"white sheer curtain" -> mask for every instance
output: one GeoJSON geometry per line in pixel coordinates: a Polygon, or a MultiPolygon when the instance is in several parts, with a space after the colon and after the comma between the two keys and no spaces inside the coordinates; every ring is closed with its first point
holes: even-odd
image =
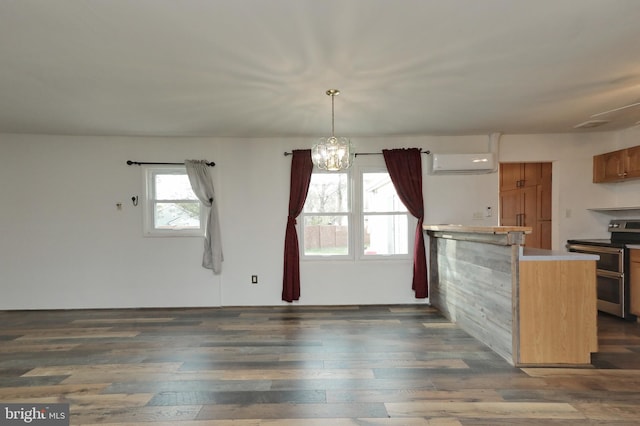
{"type": "Polygon", "coordinates": [[[209,172],[209,166],[206,165],[206,160],[185,160],[186,171],[190,181],[191,186],[195,194],[204,205],[210,208],[207,223],[202,266],[208,269],[212,269],[215,274],[221,273],[221,265],[223,258],[219,220],[217,205],[215,197],[213,182],[209,172]]]}

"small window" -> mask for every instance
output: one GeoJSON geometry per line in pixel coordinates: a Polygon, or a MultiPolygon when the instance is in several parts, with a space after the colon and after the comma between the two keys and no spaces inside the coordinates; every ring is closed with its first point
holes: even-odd
{"type": "Polygon", "coordinates": [[[144,233],[148,236],[203,236],[205,224],[204,207],[193,192],[184,166],[180,166],[174,167],[148,167],[145,171],[146,196],[144,206],[144,233]]]}

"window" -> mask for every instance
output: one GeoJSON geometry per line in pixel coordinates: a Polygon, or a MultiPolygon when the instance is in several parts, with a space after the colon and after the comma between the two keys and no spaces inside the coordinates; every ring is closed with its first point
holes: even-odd
{"type": "Polygon", "coordinates": [[[364,256],[388,255],[409,255],[409,215],[406,208],[399,198],[388,172],[365,172],[361,174],[362,199],[363,239],[362,244],[364,256]]]}
{"type": "Polygon", "coordinates": [[[349,175],[345,172],[320,172],[312,174],[308,193],[302,215],[304,248],[303,256],[329,256],[348,257],[351,253],[350,247],[349,228],[351,209],[350,204],[349,175]]]}
{"type": "Polygon", "coordinates": [[[348,172],[326,172],[314,171],[312,175],[309,190],[299,225],[303,259],[323,258],[344,259],[406,258],[410,258],[410,244],[413,244],[411,230],[415,228],[416,222],[399,199],[386,169],[353,169],[348,172]]]}
{"type": "Polygon", "coordinates": [[[206,221],[204,207],[193,192],[184,166],[177,166],[173,167],[146,167],[145,172],[146,196],[144,200],[144,234],[150,236],[203,236],[206,221]]]}

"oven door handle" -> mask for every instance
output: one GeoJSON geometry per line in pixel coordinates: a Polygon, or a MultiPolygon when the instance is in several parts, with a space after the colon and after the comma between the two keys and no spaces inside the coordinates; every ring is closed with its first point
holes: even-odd
{"type": "Polygon", "coordinates": [[[592,254],[604,253],[611,254],[609,253],[618,254],[623,254],[623,248],[599,247],[575,244],[570,244],[566,246],[570,250],[578,250],[581,252],[594,253],[592,254]]]}
{"type": "Polygon", "coordinates": [[[620,279],[624,278],[624,274],[605,270],[597,269],[596,271],[596,275],[611,278],[620,279]]]}

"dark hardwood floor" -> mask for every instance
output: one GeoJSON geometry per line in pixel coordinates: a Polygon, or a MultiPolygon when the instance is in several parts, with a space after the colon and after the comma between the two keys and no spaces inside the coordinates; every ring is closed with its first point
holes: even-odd
{"type": "Polygon", "coordinates": [[[239,425],[520,425],[525,424],[640,425],[640,324],[604,315],[599,316],[600,353],[594,354],[591,368],[514,368],[483,345],[446,320],[435,310],[426,306],[360,306],[326,307],[285,306],[228,308],[41,311],[0,311],[0,402],[43,403],[70,403],[71,425],[239,425]]]}

